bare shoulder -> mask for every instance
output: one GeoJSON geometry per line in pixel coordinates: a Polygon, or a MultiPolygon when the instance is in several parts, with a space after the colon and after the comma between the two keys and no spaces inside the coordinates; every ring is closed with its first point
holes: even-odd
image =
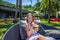
{"type": "Polygon", "coordinates": [[[33,22],[34,23],[32,23],[34,27],[39,27],[39,25],[37,25],[37,24],[33,22]]]}
{"type": "Polygon", "coordinates": [[[40,26],[35,23],[35,26],[38,27],[40,26]]]}

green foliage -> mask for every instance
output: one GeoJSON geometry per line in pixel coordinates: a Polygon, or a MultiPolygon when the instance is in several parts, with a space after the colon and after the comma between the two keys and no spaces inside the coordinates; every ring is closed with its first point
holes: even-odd
{"type": "Polygon", "coordinates": [[[41,15],[37,14],[32,14],[36,17],[39,17],[41,15]]]}
{"type": "Polygon", "coordinates": [[[35,9],[33,10],[40,11],[40,8],[41,2],[37,2],[34,6],[35,6],[35,9]]]}
{"type": "Polygon", "coordinates": [[[60,22],[54,22],[48,23],[48,21],[44,19],[43,20],[42,18],[40,23],[48,26],[52,26],[52,27],[60,29],[60,22]]]}
{"type": "Polygon", "coordinates": [[[16,8],[15,4],[10,3],[3,0],[0,0],[0,5],[9,6],[9,7],[16,8]]]}
{"type": "Polygon", "coordinates": [[[31,10],[31,8],[35,8],[30,6],[32,5],[23,5],[22,8],[22,10],[31,10]]]}
{"type": "Polygon", "coordinates": [[[48,10],[47,10],[49,6],[50,6],[50,14],[51,16],[55,16],[56,15],[56,10],[59,10],[57,12],[60,11],[60,0],[50,0],[50,5],[49,4],[49,0],[42,0],[41,2],[37,1],[37,3],[33,6],[35,6],[35,10],[41,12],[43,12],[45,15],[47,11],[48,13],[48,10]]]}
{"type": "Polygon", "coordinates": [[[50,8],[52,17],[54,15],[59,11],[60,11],[59,8],[60,10],[60,4],[59,6],[60,2],[59,0],[54,0],[52,1],[51,2],[51,10],[50,8]],[[56,10],[57,10],[57,11],[56,12],[56,10]]]}

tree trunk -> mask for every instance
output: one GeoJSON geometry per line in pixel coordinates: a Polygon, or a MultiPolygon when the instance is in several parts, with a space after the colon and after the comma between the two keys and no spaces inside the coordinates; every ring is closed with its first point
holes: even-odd
{"type": "Polygon", "coordinates": [[[51,5],[50,4],[50,0],[49,0],[49,4],[48,11],[48,23],[50,23],[50,9],[51,5]]]}
{"type": "Polygon", "coordinates": [[[20,21],[22,18],[22,0],[19,0],[19,9],[20,21]]]}
{"type": "Polygon", "coordinates": [[[43,18],[47,19],[47,15],[46,17],[47,14],[46,11],[46,7],[44,11],[45,17],[43,18]]]}
{"type": "Polygon", "coordinates": [[[18,22],[17,21],[17,17],[18,9],[18,0],[16,0],[16,10],[15,14],[14,23],[18,22]]]}
{"type": "Polygon", "coordinates": [[[56,18],[58,18],[58,13],[57,15],[58,9],[58,0],[56,0],[57,4],[56,2],[56,18]]]}

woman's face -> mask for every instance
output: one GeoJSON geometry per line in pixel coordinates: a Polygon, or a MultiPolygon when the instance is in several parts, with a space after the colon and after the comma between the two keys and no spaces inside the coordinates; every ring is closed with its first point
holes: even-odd
{"type": "Polygon", "coordinates": [[[27,19],[29,23],[31,23],[33,19],[31,12],[30,14],[29,12],[28,17],[27,19]]]}

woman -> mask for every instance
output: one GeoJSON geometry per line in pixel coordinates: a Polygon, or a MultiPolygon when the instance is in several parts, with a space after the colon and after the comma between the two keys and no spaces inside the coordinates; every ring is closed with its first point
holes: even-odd
{"type": "Polygon", "coordinates": [[[46,37],[42,35],[41,35],[38,33],[37,32],[39,29],[39,24],[38,26],[35,22],[34,24],[34,16],[30,13],[28,13],[27,18],[27,20],[25,21],[27,21],[25,25],[27,25],[25,27],[27,35],[28,36],[26,40],[56,40],[54,38],[50,37],[46,37]]]}

